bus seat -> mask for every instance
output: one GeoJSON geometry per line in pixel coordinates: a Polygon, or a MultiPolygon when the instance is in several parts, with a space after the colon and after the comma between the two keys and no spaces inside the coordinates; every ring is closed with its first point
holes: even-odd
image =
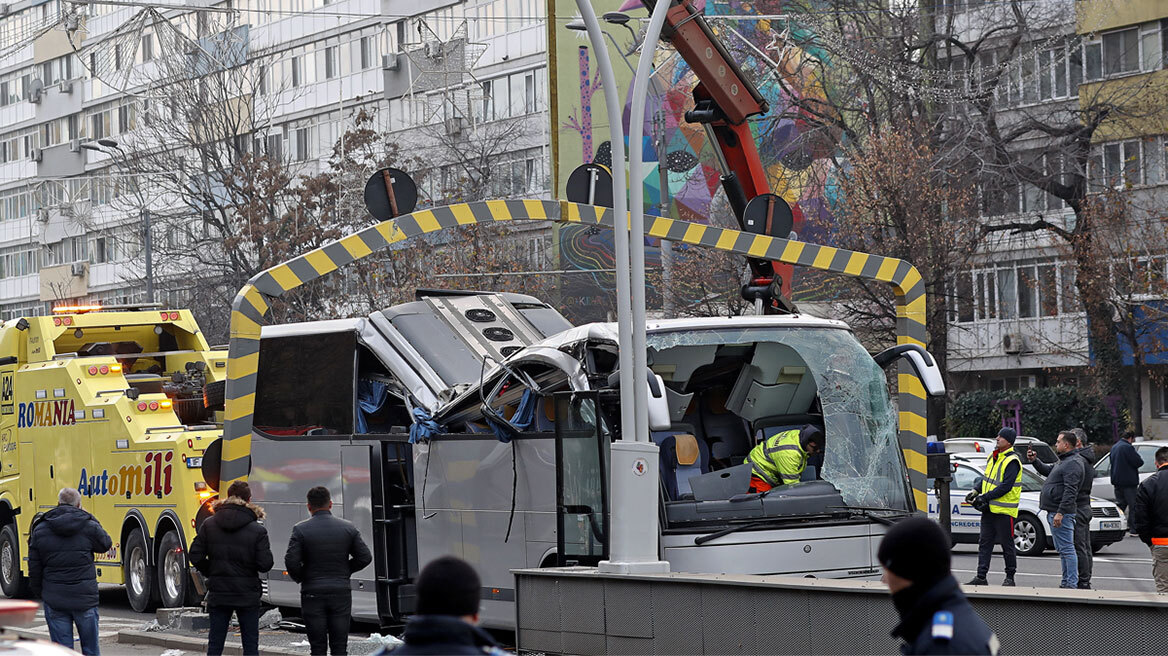
{"type": "Polygon", "coordinates": [[[725,446],[719,447],[719,452],[727,454],[726,457],[736,461],[730,464],[739,464],[746,456],[754,446],[747,426],[743,419],[736,415],[723,409],[719,412],[717,408],[711,407],[709,412],[703,416],[706,440],[712,445],[721,443],[725,446]]]}
{"type": "Polygon", "coordinates": [[[660,448],[659,467],[662,482],[670,499],[675,500],[691,493],[689,478],[709,472],[710,451],[705,443],[689,433],[655,432],[651,435],[660,448]]]}
{"type": "Polygon", "coordinates": [[[549,432],[555,430],[555,409],[553,397],[540,397],[538,406],[535,413],[535,420],[532,430],[540,432],[549,432]]]}

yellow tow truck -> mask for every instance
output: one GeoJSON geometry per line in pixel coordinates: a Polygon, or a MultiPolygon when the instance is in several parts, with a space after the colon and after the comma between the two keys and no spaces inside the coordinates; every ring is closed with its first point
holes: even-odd
{"type": "Polygon", "coordinates": [[[185,553],[215,494],[201,471],[203,451],[221,435],[223,385],[226,379],[226,350],[212,350],[189,310],[85,306],[56,307],[52,315],[9,320],[0,325],[0,587],[8,598],[22,595],[27,589],[27,547],[30,531],[39,516],[56,505],[59,489],[72,486],[83,494],[83,507],[94,515],[113,539],[113,549],[96,557],[99,582],[124,584],[132,607],[139,612],[155,605],[181,606],[196,596],[185,553]]]}

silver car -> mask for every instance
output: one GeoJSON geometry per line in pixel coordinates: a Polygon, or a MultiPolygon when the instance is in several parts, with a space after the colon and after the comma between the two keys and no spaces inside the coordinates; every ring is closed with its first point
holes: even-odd
{"type": "MultiPolygon", "coordinates": [[[[1093,483],[1092,494],[1101,497],[1114,501],[1116,498],[1115,491],[1110,479],[1111,469],[1110,454],[1103,456],[1096,464],[1093,483]]],[[[1136,442],[1132,445],[1143,461],[1143,465],[1139,469],[1139,476],[1141,482],[1150,476],[1156,471],[1154,454],[1160,448],[1168,446],[1168,440],[1149,440],[1136,442]]]]}

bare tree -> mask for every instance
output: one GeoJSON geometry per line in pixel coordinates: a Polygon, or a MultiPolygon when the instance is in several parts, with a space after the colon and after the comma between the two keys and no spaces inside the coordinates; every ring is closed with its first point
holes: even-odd
{"type": "MultiPolygon", "coordinates": [[[[149,241],[155,271],[149,272],[159,288],[182,288],[191,308],[199,314],[209,334],[225,334],[230,297],[253,275],[298,253],[320,245],[339,234],[337,227],[307,220],[299,206],[296,169],[273,123],[282,91],[269,81],[276,77],[265,73],[262,57],[247,54],[235,29],[224,29],[200,39],[198,47],[184,53],[166,52],[156,60],[156,85],[131,105],[115,161],[125,187],[115,200],[114,207],[151,223],[149,241]]],[[[293,316],[303,316],[304,297],[293,295],[287,302],[293,316]]],[[[148,274],[142,267],[135,271],[141,281],[148,274]]],[[[284,315],[284,306],[274,309],[279,317],[284,315]]]]}
{"type": "MultiPolygon", "coordinates": [[[[1143,400],[1140,387],[1144,377],[1163,381],[1163,374],[1154,364],[1163,360],[1168,351],[1168,333],[1164,329],[1168,313],[1168,280],[1165,276],[1165,264],[1168,259],[1168,227],[1157,212],[1149,212],[1133,201],[1132,194],[1112,189],[1086,199],[1083,213],[1088,216],[1095,227],[1094,234],[1073,236],[1071,240],[1090,238],[1094,254],[1107,269],[1079,286],[1080,293],[1092,295],[1086,302],[1107,307],[1109,311],[1108,324],[1118,337],[1119,358],[1124,365],[1123,374],[1124,392],[1130,411],[1129,425],[1138,435],[1143,433],[1143,400]]],[[[1062,248],[1073,257],[1075,247],[1070,242],[1062,248]]]]}
{"type": "MultiPolygon", "coordinates": [[[[936,153],[914,133],[891,126],[867,135],[864,148],[849,159],[847,168],[840,173],[838,202],[834,206],[837,244],[848,249],[894,257],[911,262],[921,274],[929,300],[926,321],[929,348],[945,372],[949,328],[947,316],[954,303],[964,303],[971,294],[952,283],[958,272],[968,267],[981,235],[976,220],[967,214],[972,194],[958,172],[941,168],[936,153]]],[[[895,343],[896,305],[887,284],[849,278],[853,293],[843,295],[842,304],[855,323],[876,331],[882,342],[895,343]]]]}
{"type": "MultiPolygon", "coordinates": [[[[1145,76],[1117,84],[1082,84],[1081,40],[1075,32],[1077,3],[1066,1],[1039,3],[1014,0],[963,11],[954,3],[925,2],[919,6],[865,0],[830,3],[798,18],[812,26],[805,36],[792,36],[793,42],[828,54],[817,58],[786,53],[779,81],[809,77],[823,81],[814,94],[802,94],[787,84],[791,104],[783,115],[803,126],[803,141],[809,148],[827,139],[839,145],[838,151],[851,161],[868,149],[869,137],[892,125],[908,130],[935,153],[937,169],[953,171],[955,185],[977,185],[984,233],[1042,234],[1061,244],[1077,272],[1075,283],[1085,313],[1095,361],[1095,380],[1103,393],[1124,393],[1130,405],[1138,402],[1120,360],[1119,337],[1111,322],[1113,305],[1094,288],[1107,279],[1112,265],[1100,255],[1102,233],[1091,199],[1092,144],[1108,134],[1121,134],[1164,122],[1164,107],[1148,100],[1160,97],[1161,78],[1145,76]],[[1054,95],[1061,84],[1063,101],[1039,102],[1054,95]]],[[[954,300],[950,297],[933,292],[932,299],[954,300]]],[[[948,207],[944,215],[951,220],[958,214],[948,207]]]]}

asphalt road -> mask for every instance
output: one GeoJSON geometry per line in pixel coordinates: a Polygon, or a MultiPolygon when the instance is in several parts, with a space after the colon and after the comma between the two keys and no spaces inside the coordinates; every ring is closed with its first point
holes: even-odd
{"type": "MultiPolygon", "coordinates": [[[[1136,538],[1128,536],[1122,541],[1108,546],[1095,555],[1092,585],[1097,590],[1114,590],[1156,592],[1151,572],[1151,558],[1148,548],[1136,538]]],[[[1052,550],[1036,557],[1019,557],[1016,581],[1019,586],[1046,587],[1058,588],[1061,578],[1061,564],[1057,553],[1052,550]]],[[[977,564],[977,545],[957,545],[954,550],[953,569],[956,576],[963,583],[975,576],[977,564]]],[[[993,586],[999,584],[1004,576],[1002,556],[997,548],[991,561],[989,581],[993,586]]]]}

